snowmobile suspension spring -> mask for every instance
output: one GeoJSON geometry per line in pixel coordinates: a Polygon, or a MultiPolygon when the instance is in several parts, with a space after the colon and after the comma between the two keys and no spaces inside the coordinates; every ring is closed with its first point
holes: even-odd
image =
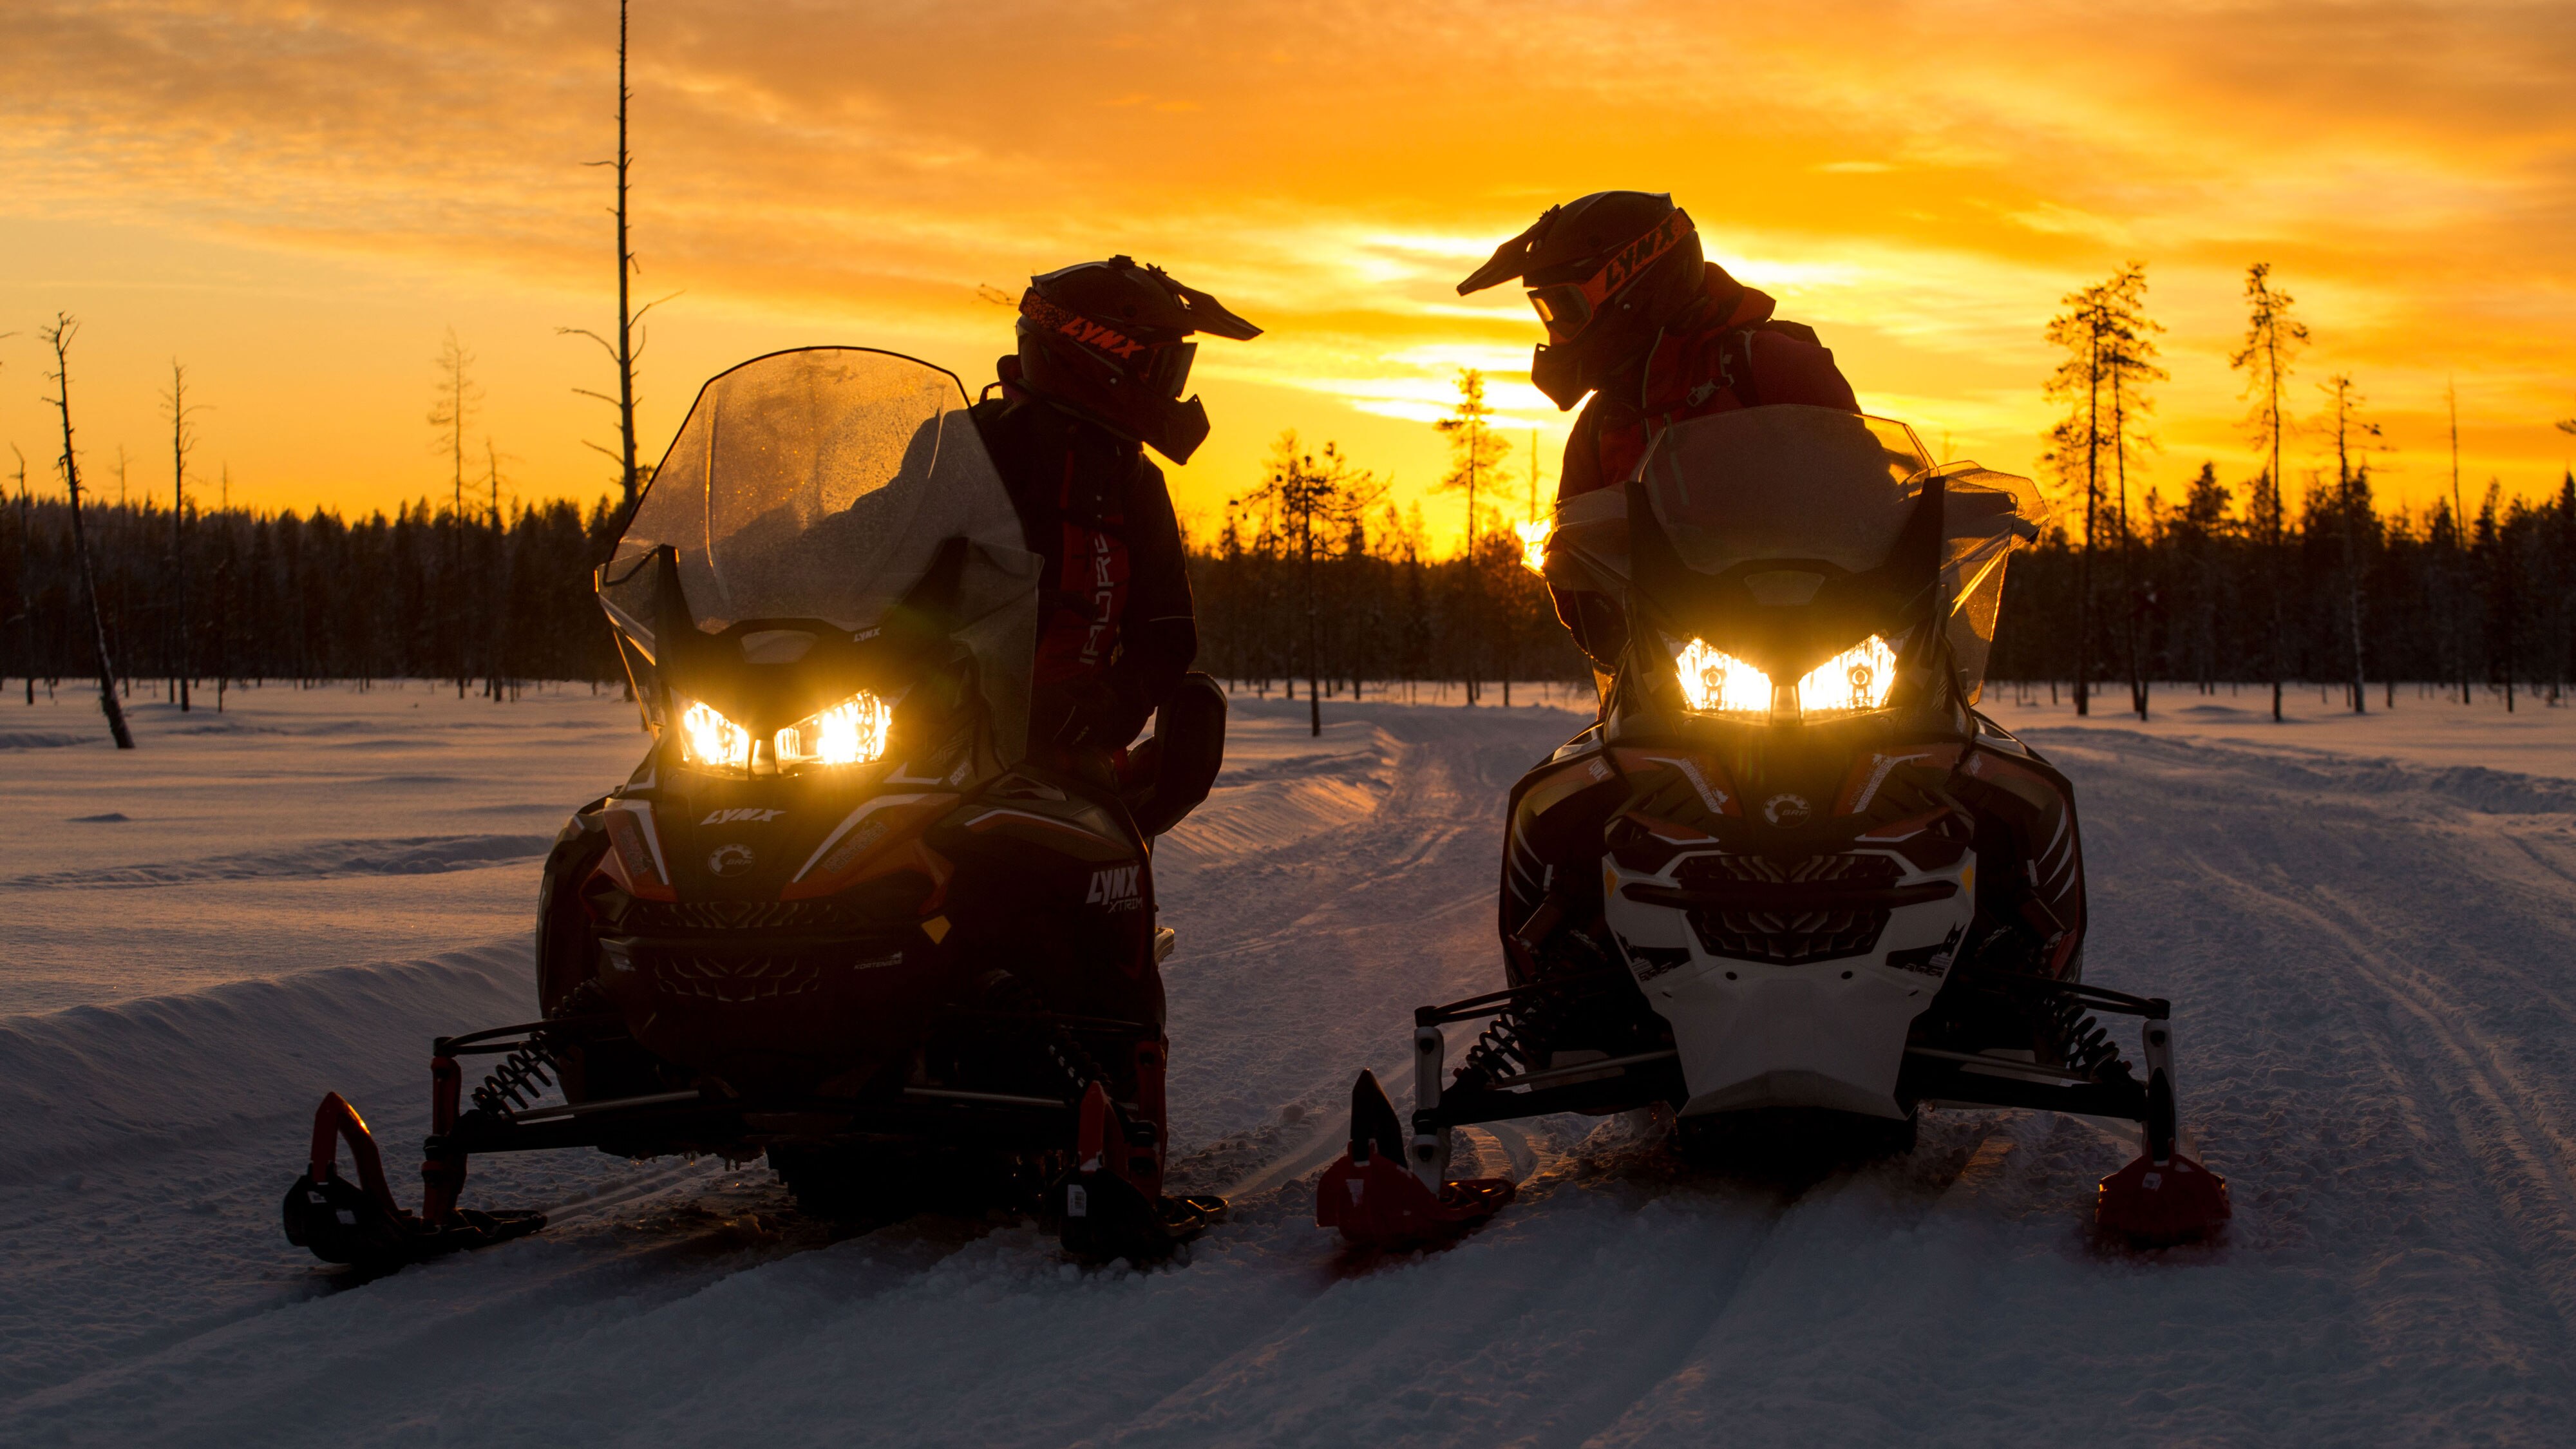
{"type": "Polygon", "coordinates": [[[542,1087],[553,1085],[548,1069],[560,1070],[553,1042],[542,1033],[533,1033],[527,1042],[509,1054],[474,1091],[471,1098],[478,1109],[498,1114],[507,1109],[523,1109],[542,1087]]]}
{"type": "Polygon", "coordinates": [[[1547,998],[1539,997],[1523,1002],[1516,1002],[1494,1016],[1466,1053],[1456,1078],[1459,1082],[1485,1082],[1516,1062],[1525,1067],[1536,1067],[1535,1056],[1549,1015],[1547,998]]]}
{"type": "Polygon", "coordinates": [[[1070,1032],[1059,1026],[1052,1031],[1047,1050],[1050,1057],[1071,1081],[1074,1093],[1077,1098],[1096,1082],[1106,1083],[1107,1075],[1100,1065],[1080,1044],[1070,1032]]]}
{"type": "Polygon", "coordinates": [[[2059,997],[2049,1005],[2050,1025],[2060,1044],[2061,1055],[2069,1069],[2100,1080],[2129,1078],[2130,1070],[2108,1032],[2072,998],[2059,997]]]}

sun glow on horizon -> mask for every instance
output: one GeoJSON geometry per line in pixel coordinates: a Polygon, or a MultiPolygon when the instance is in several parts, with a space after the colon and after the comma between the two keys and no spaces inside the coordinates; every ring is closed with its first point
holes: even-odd
{"type": "MultiPolygon", "coordinates": [[[[1710,254],[1824,337],[1865,403],[2000,469],[2035,474],[2050,421],[2042,328],[2063,295],[2133,257],[2147,261],[2171,379],[2156,389],[2158,442],[2132,479],[2172,497],[2207,458],[2232,487],[2253,472],[2235,371],[2244,265],[2274,259],[2314,336],[2296,384],[2355,374],[2396,449],[2374,465],[2385,496],[2420,504],[2448,490],[2446,383],[2457,376],[2466,480],[2526,495],[2553,488],[2572,446],[2550,421],[2576,415],[2576,263],[2540,218],[2576,211],[2576,177],[2554,162],[2576,107],[2551,58],[2576,42],[2576,12],[2480,3],[2392,14],[2370,28],[2284,4],[2132,11],[2117,26],[2053,7],[1995,7],[1977,25],[1839,0],[1772,15],[1642,0],[1614,35],[1570,33],[1556,10],[1505,0],[1472,27],[1399,9],[1332,26],[1281,0],[1237,0],[1218,27],[1117,10],[1101,25],[1028,4],[985,11],[787,11],[756,27],[711,0],[670,0],[635,20],[637,300],[678,293],[650,319],[638,453],[657,458],[703,379],[760,351],[834,341],[916,352],[981,387],[1011,327],[975,290],[1113,251],[1160,263],[1269,329],[1252,344],[1207,343],[1197,379],[1216,429],[1191,465],[1165,468],[1184,516],[1210,517],[1245,487],[1281,430],[1341,444],[1454,547],[1465,521],[1435,484],[1457,367],[1485,370],[1500,428],[1552,455],[1572,421],[1526,382],[1538,327],[1514,287],[1458,297],[1456,280],[1547,206],[1608,185],[1669,189],[1697,218],[1710,254]],[[2295,91],[2204,62],[2255,33],[2304,57],[2295,91]],[[1152,37],[1161,78],[1132,94],[1096,85],[1152,37]],[[1940,79],[1938,105],[1884,81],[1891,46],[1940,79]],[[2423,56],[2391,109],[2387,56],[2423,56]],[[1036,111],[1079,123],[1034,130],[1012,119],[1036,111]]],[[[0,207],[0,315],[81,315],[81,444],[93,479],[126,447],[140,489],[166,436],[157,397],[174,354],[208,403],[190,491],[209,499],[227,462],[236,503],[365,512],[456,488],[424,425],[439,337],[450,324],[481,359],[486,432],[518,497],[597,496],[615,416],[574,390],[615,391],[598,351],[556,328],[614,329],[605,174],[581,168],[609,142],[614,8],[555,7],[427,36],[397,11],[341,4],[209,19],[185,0],[139,0],[110,14],[73,6],[16,34],[22,63],[0,140],[14,180],[0,207]]],[[[31,388],[0,389],[0,432],[37,457],[50,422],[31,388]]],[[[44,369],[22,320],[0,361],[27,378],[44,369]]],[[[2301,434],[2300,474],[2324,455],[2301,434]]]]}

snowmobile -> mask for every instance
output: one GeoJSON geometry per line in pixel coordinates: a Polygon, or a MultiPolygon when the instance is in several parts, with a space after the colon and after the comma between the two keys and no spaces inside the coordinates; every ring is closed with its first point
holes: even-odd
{"type": "Polygon", "coordinates": [[[1315,1216],[1357,1245],[1422,1243],[1475,1226],[1512,1199],[1509,1179],[1449,1178],[1452,1128],[1554,1113],[1670,1112],[1676,1145],[1713,1157],[1826,1142],[1884,1152],[1908,1149],[1923,1106],[2045,1108],[2139,1123],[2141,1155],[2099,1185],[2095,1217],[2108,1234],[2163,1243],[2211,1232],[2230,1215],[2227,1186],[2179,1143],[2170,1004],[2084,981],[2085,887],[2071,786],[2043,757],[1976,708],[2012,548],[2037,536],[2043,509],[2030,482],[1965,463],[1935,468],[1906,425],[1823,408],[1782,405],[1720,413],[1666,429],[1627,482],[1561,504],[1543,546],[1550,584],[1624,600],[1628,634],[1595,723],[1526,774],[1510,794],[1499,898],[1505,988],[1415,1013],[1415,1110],[1405,1123],[1371,1073],[1355,1084],[1348,1151],[1322,1177],[1315,1216]],[[2096,1014],[2142,1020],[2141,1064],[2127,1062],[2096,1014]],[[1444,1027],[1486,1021],[1452,1073],[1444,1027]]]}
{"type": "Polygon", "coordinates": [[[1158,712],[1154,737],[1094,769],[1028,739],[1040,565],[951,373],[908,357],[861,348],[813,348],[756,358],[706,384],[594,584],[653,742],[631,779],[574,814],[546,859],[535,930],[539,1020],[435,1040],[420,1212],[398,1206],[365,1122],[335,1093],[317,1109],[309,1168],[284,1199],[286,1237],[332,1263],[393,1264],[538,1231],[543,1216],[459,1206],[475,1154],[585,1147],[634,1158],[683,1153],[768,1162],[807,1208],[883,1222],[923,1207],[1038,1209],[1078,1257],[1156,1259],[1223,1214],[1222,1200],[1162,1193],[1165,1041],[1158,965],[1174,938],[1156,923],[1149,843],[1206,797],[1223,753],[1224,695],[1196,674],[1158,712]],[[464,1064],[497,1058],[469,1093],[464,1064]]]}

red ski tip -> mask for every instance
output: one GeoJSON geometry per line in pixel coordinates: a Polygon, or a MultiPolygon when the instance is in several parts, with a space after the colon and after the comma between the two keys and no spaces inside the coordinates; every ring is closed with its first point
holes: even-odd
{"type": "Polygon", "coordinates": [[[2228,1221],[2233,1212],[2225,1178],[2178,1152],[2161,1165],[2143,1155],[2100,1183],[2097,1200],[2097,1224],[2102,1230],[2154,1245],[2171,1244],[2206,1236],[2228,1221]]]}
{"type": "Polygon", "coordinates": [[[1337,1227],[1348,1243],[1373,1248],[1420,1244],[1448,1237],[1478,1225],[1511,1201],[1517,1189],[1507,1178],[1472,1179],[1445,1183],[1436,1194],[1400,1162],[1381,1152],[1356,1162],[1347,1152],[1326,1171],[1317,1188],[1316,1219],[1318,1226],[1337,1227]]]}

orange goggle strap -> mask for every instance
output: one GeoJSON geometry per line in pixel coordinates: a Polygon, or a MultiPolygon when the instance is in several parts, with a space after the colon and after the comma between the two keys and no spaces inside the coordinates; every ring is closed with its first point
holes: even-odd
{"type": "Polygon", "coordinates": [[[1530,288],[1528,293],[1554,340],[1568,343],[1582,332],[1599,308],[1696,230],[1686,211],[1678,208],[1655,226],[1613,253],[1593,275],[1578,283],[1562,283],[1530,288]]]}

